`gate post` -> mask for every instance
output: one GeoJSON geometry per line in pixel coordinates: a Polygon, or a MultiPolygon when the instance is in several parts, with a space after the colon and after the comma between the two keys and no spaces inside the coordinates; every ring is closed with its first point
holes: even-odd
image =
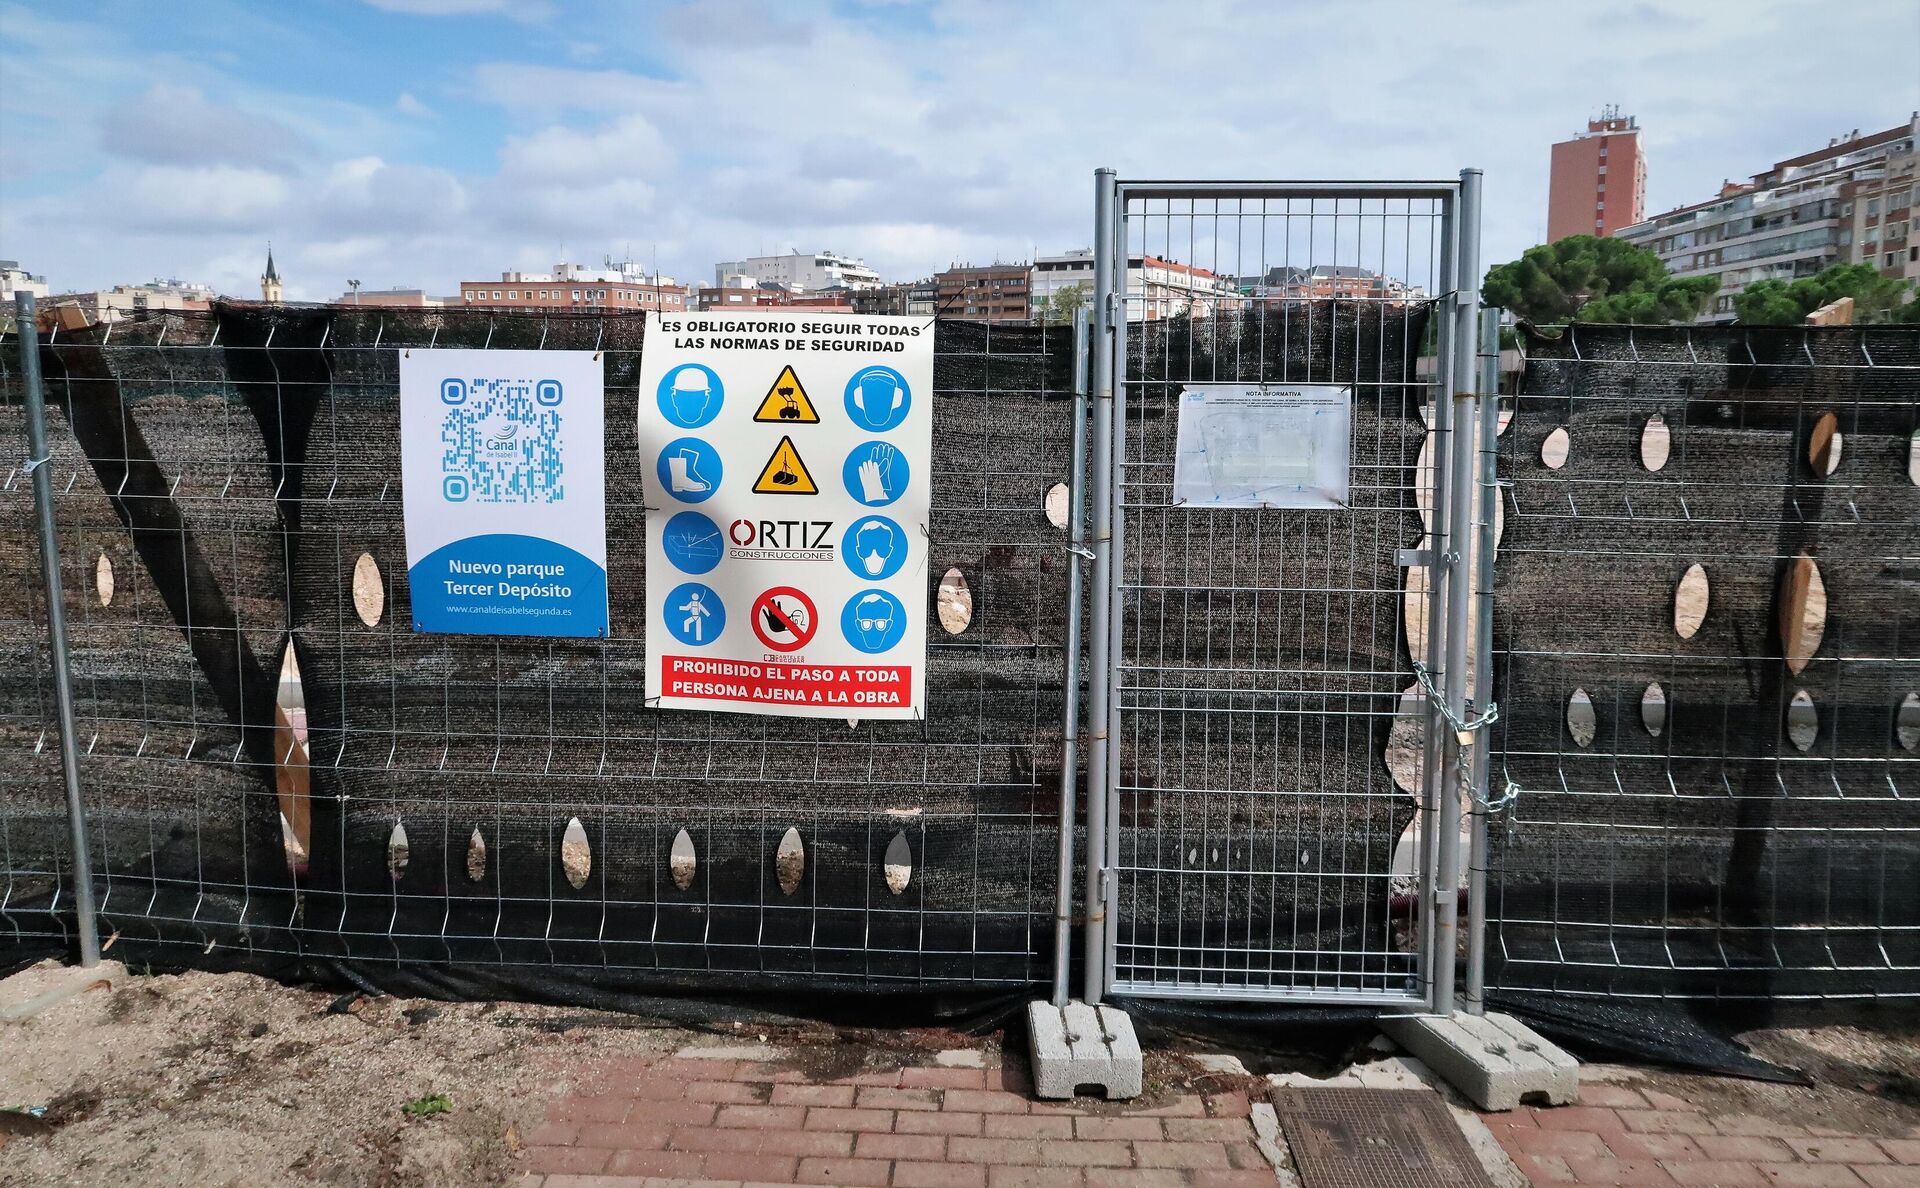
{"type": "MultiPolygon", "coordinates": [[[[1485,308],[1480,313],[1480,356],[1477,421],[1478,454],[1475,480],[1480,491],[1474,546],[1476,576],[1474,662],[1475,682],[1475,713],[1483,717],[1495,702],[1492,636],[1497,513],[1501,496],[1497,475],[1500,357],[1498,312],[1485,308]]],[[[1468,870],[1468,929],[1464,1010],[1473,1015],[1485,1014],[1484,994],[1489,790],[1493,741],[1490,726],[1480,729],[1473,749],[1468,870]]]]}
{"type": "Polygon", "coordinates": [[[1443,730],[1435,897],[1434,1012],[1449,1016],[1455,1011],[1455,967],[1458,956],[1458,888],[1461,860],[1459,841],[1460,809],[1470,781],[1464,766],[1462,723],[1467,720],[1466,681],[1468,632],[1472,595],[1474,397],[1477,378],[1480,211],[1480,169],[1462,170],[1455,242],[1454,289],[1450,314],[1451,392],[1445,394],[1452,406],[1448,469],[1445,650],[1443,710],[1447,728],[1443,730]]]}
{"type": "MultiPolygon", "coordinates": [[[[1062,764],[1060,799],[1052,1005],[1064,1008],[1070,999],[1069,973],[1072,933],[1074,866],[1073,837],[1080,734],[1079,730],[1082,629],[1083,562],[1089,554],[1085,542],[1085,494],[1088,397],[1089,312],[1083,307],[1074,311],[1072,326],[1073,374],[1073,418],[1070,437],[1071,460],[1068,513],[1070,537],[1067,583],[1062,764]]],[[[1090,785],[1089,802],[1099,793],[1090,785]]],[[[1089,829],[1088,846],[1095,844],[1089,829]]]]}
{"type": "MultiPolygon", "coordinates": [[[[1084,1001],[1070,1001],[1066,995],[1067,959],[1064,944],[1056,952],[1054,1001],[1028,1004],[1029,1051],[1037,1096],[1067,1100],[1082,1086],[1100,1085],[1109,1099],[1132,1098],[1141,1093],[1143,1064],[1137,1038],[1126,1013],[1098,1004],[1105,988],[1108,914],[1107,848],[1109,783],[1112,766],[1112,590],[1114,499],[1114,286],[1111,266],[1116,188],[1114,172],[1096,170],[1095,296],[1093,305],[1092,378],[1093,563],[1087,737],[1088,775],[1084,1001]]],[[[1071,828],[1073,694],[1069,675],[1068,730],[1063,777],[1060,874],[1062,903],[1072,889],[1067,846],[1071,828]]],[[[1080,423],[1076,420],[1074,509],[1075,579],[1083,537],[1079,515],[1080,423]]],[[[1076,414],[1086,409],[1088,384],[1076,367],[1076,414]]],[[[1070,635],[1069,673],[1077,655],[1078,635],[1070,635]]],[[[1076,345],[1084,342],[1085,321],[1075,318],[1076,345]]],[[[1069,585],[1076,598],[1068,623],[1077,625],[1077,580],[1069,585]]],[[[1068,923],[1064,918],[1056,924],[1056,939],[1065,941],[1068,923]]]]}
{"type": "Polygon", "coordinates": [[[44,588],[47,599],[48,629],[55,690],[62,764],[69,820],[80,961],[82,968],[99,965],[100,958],[88,839],[80,782],[64,607],[45,423],[45,406],[40,364],[34,294],[24,291],[16,293],[15,307],[28,436],[27,470],[31,476],[35,500],[44,588]]]}
{"type": "Polygon", "coordinates": [[[1085,931],[1083,999],[1089,1006],[1100,1003],[1104,989],[1108,923],[1105,890],[1111,713],[1110,696],[1114,680],[1111,644],[1114,486],[1114,321],[1115,287],[1112,267],[1116,226],[1114,170],[1100,169],[1096,171],[1093,316],[1091,370],[1092,421],[1091,500],[1093,513],[1088,714],[1088,777],[1086,881],[1087,924],[1085,931]]]}

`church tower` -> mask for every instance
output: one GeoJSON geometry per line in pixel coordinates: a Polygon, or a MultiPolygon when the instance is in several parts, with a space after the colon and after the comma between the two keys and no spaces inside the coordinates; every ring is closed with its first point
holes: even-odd
{"type": "Polygon", "coordinates": [[[262,298],[266,303],[279,303],[283,300],[281,279],[276,268],[269,242],[265,270],[260,279],[262,298]]]}

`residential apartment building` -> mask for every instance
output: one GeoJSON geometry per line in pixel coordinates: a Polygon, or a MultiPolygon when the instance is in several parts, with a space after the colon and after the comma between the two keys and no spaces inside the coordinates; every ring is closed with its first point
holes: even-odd
{"type": "Polygon", "coordinates": [[[790,288],[812,291],[833,288],[855,290],[878,287],[884,283],[878,274],[861,260],[829,251],[806,253],[796,251],[784,255],[758,256],[720,263],[715,265],[715,285],[726,288],[730,277],[741,277],[784,285],[790,288]]]}
{"type": "MultiPolygon", "coordinates": [[[[1148,254],[1129,258],[1126,281],[1129,316],[1137,321],[1176,316],[1209,316],[1217,311],[1239,308],[1245,301],[1234,279],[1205,269],[1148,254]]],[[[1078,285],[1084,302],[1090,302],[1094,289],[1094,270],[1092,249],[1078,249],[1060,255],[1036,258],[1031,269],[1030,288],[1034,310],[1049,310],[1062,290],[1078,285]]]]}
{"type": "Polygon", "coordinates": [[[1887,277],[1920,282],[1920,151],[1912,147],[1888,154],[1882,171],[1863,170],[1845,187],[1842,197],[1841,217],[1854,262],[1870,264],[1887,277]]]}
{"type": "Polygon", "coordinates": [[[49,306],[73,308],[87,324],[142,320],[155,311],[203,311],[209,309],[216,295],[210,287],[171,279],[158,279],[143,285],[121,285],[109,290],[63,293],[48,298],[49,306]]]}
{"type": "Polygon", "coordinates": [[[935,311],[938,317],[973,322],[1025,324],[1031,321],[1030,286],[1030,268],[1026,263],[996,264],[984,266],[956,266],[935,275],[935,311]]]}
{"type": "Polygon", "coordinates": [[[1426,298],[1425,289],[1362,267],[1337,265],[1277,266],[1246,284],[1245,291],[1250,297],[1266,302],[1334,300],[1398,303],[1426,298]]]}
{"type": "Polygon", "coordinates": [[[670,277],[650,273],[632,261],[608,261],[599,269],[561,261],[548,273],[502,272],[500,281],[461,281],[459,304],[470,307],[599,312],[684,312],[688,307],[687,291],[670,277]]]}
{"type": "Polygon", "coordinates": [[[1621,115],[1617,107],[1607,107],[1599,119],[1588,121],[1586,132],[1552,146],[1549,183],[1548,242],[1576,235],[1608,236],[1644,219],[1646,166],[1636,119],[1621,115]]]}
{"type": "Polygon", "coordinates": [[[49,289],[45,276],[32,274],[21,268],[16,260],[0,260],[0,299],[10,308],[17,292],[31,293],[38,299],[48,297],[49,289]]]}
{"type": "Polygon", "coordinates": [[[888,284],[877,288],[854,291],[851,295],[855,312],[875,314],[933,316],[938,304],[938,286],[932,277],[917,281],[888,284]]]}
{"type": "Polygon", "coordinates": [[[1758,280],[1809,277],[1836,263],[1870,262],[1883,269],[1906,268],[1920,260],[1890,260],[1899,251],[1911,256],[1914,243],[1912,181],[1900,186],[1902,170],[1909,170],[1920,130],[1920,112],[1904,123],[1880,132],[1836,138],[1825,148],[1784,160],[1744,183],[1726,183],[1717,197],[1661,214],[1618,232],[1619,237],[1656,252],[1675,276],[1716,276],[1721,286],[1702,322],[1726,322],[1734,319],[1733,297],[1758,280]],[[1889,242],[1888,227],[1904,220],[1906,226],[1889,242]]]}

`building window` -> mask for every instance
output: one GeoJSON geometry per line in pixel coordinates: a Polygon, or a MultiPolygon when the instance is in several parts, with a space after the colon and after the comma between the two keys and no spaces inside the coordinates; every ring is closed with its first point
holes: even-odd
{"type": "Polygon", "coordinates": [[[491,297],[495,300],[501,299],[503,293],[499,290],[494,290],[491,297]]]}
{"type": "Polygon", "coordinates": [[[518,300],[518,291],[514,290],[507,290],[507,299],[512,300],[518,300]]]}

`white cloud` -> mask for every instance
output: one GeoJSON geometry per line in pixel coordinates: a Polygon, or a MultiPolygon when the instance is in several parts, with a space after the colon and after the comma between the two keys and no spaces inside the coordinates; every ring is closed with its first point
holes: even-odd
{"type": "Polygon", "coordinates": [[[276,172],[221,165],[201,167],[155,166],[139,168],[130,175],[113,179],[112,189],[119,197],[118,209],[133,227],[182,231],[222,231],[255,228],[286,203],[292,192],[287,179],[276,172]]]}
{"type": "Polygon", "coordinates": [[[404,115],[419,118],[431,118],[437,115],[434,110],[409,92],[402,92],[396,100],[394,109],[404,115]]]}
{"type": "Polygon", "coordinates": [[[137,160],[186,165],[219,163],[248,166],[268,165],[281,170],[290,159],[313,151],[308,139],[279,121],[232,106],[212,103],[195,87],[161,82],[108,108],[100,120],[100,147],[112,154],[137,160]]]}
{"type": "Polygon", "coordinates": [[[502,176],[525,181],[590,183],[600,180],[657,175],[669,165],[673,156],[659,129],[645,117],[635,113],[586,130],[554,125],[532,135],[511,137],[501,151],[502,176]]]}

